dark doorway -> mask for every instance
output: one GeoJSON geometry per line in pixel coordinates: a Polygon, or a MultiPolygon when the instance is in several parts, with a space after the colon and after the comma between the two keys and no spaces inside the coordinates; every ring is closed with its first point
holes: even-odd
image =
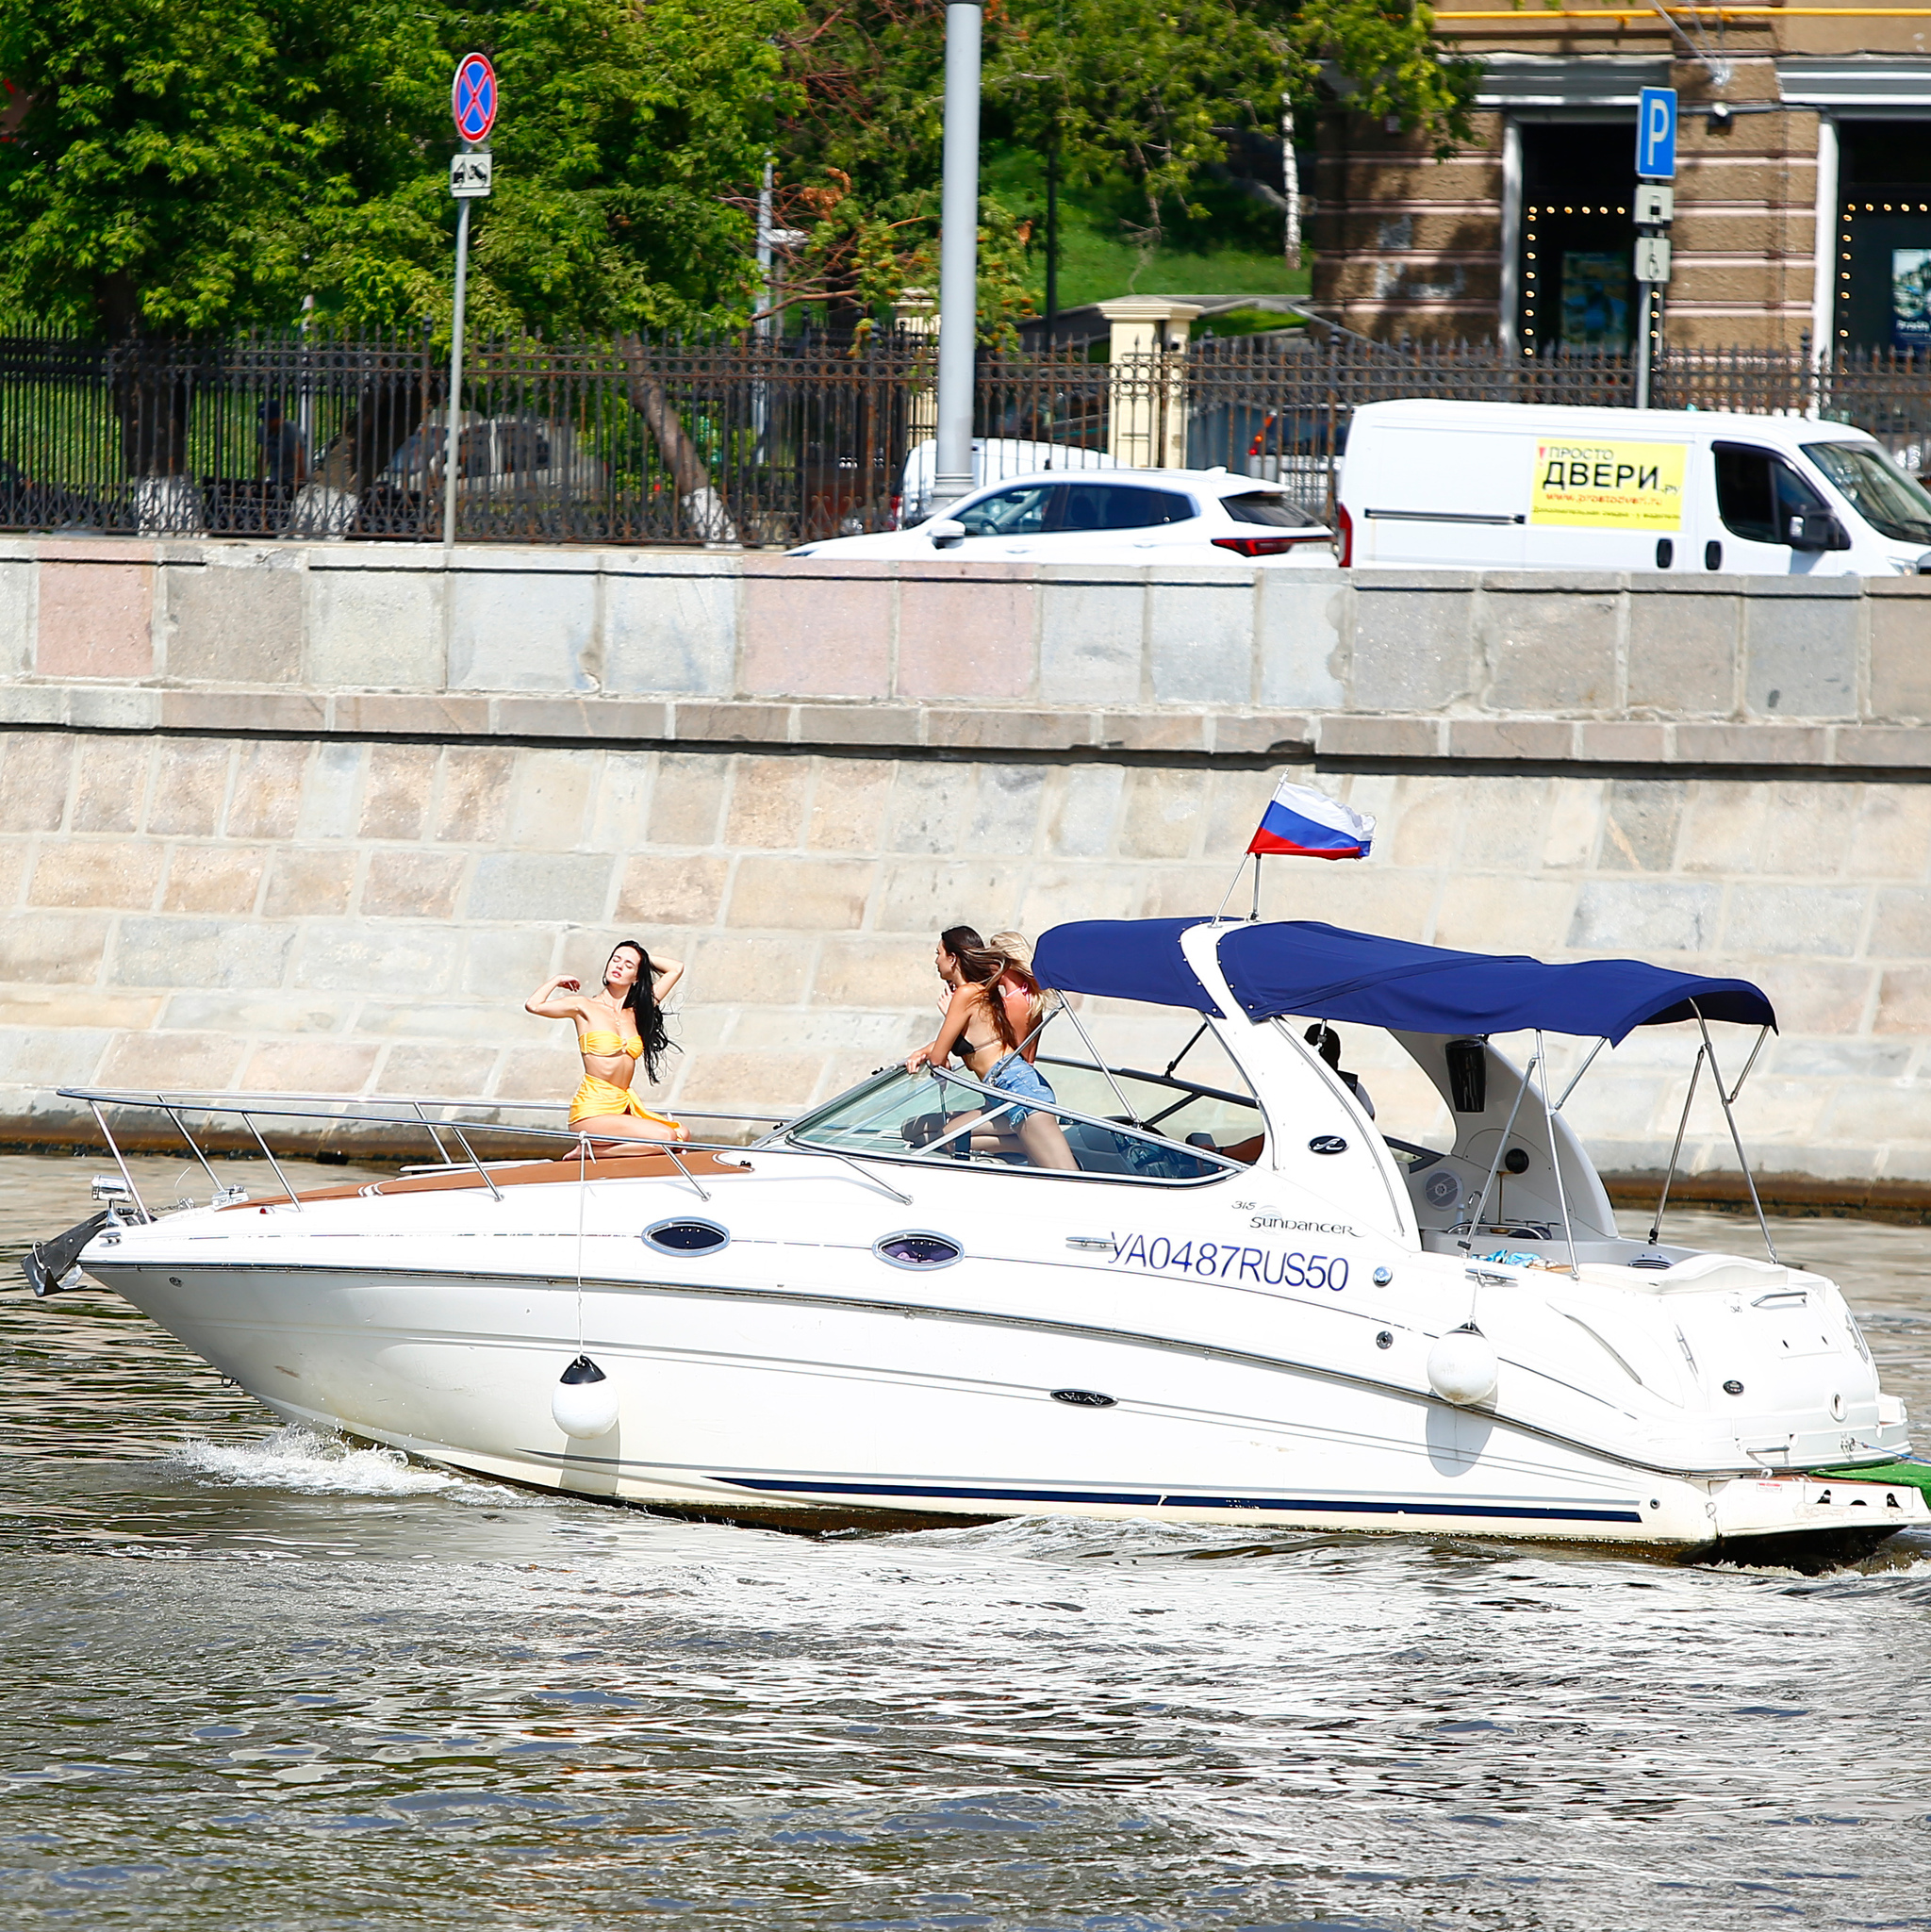
{"type": "Polygon", "coordinates": [[[1907,350],[1931,356],[1931,122],[1853,121],[1840,128],[1840,236],[1834,325],[1839,348],[1907,350]]]}
{"type": "Polygon", "coordinates": [[[1561,355],[1624,355],[1630,349],[1635,314],[1634,224],[1629,211],[1634,184],[1634,116],[1626,120],[1524,124],[1521,129],[1523,158],[1523,218],[1519,337],[1524,354],[1542,358],[1561,355]]]}

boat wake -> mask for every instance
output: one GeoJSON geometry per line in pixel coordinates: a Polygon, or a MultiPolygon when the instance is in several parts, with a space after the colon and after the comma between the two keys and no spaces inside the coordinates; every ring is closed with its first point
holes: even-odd
{"type": "Polygon", "coordinates": [[[303,1494],[380,1496],[440,1495],[456,1502],[485,1502],[497,1509],[540,1504],[545,1499],[524,1495],[516,1490],[424,1466],[395,1449],[355,1446],[339,1437],[292,1424],[253,1441],[221,1444],[198,1440],[182,1445],[169,1455],[165,1464],[199,1481],[223,1487],[274,1490],[303,1494]]]}
{"type": "Polygon", "coordinates": [[[1130,1519],[1102,1521],[1067,1516],[1037,1515],[956,1528],[932,1528],[866,1535],[866,1542],[911,1550],[949,1549],[1048,1561],[1093,1561],[1133,1565],[1237,1558],[1289,1556],[1332,1544],[1332,1535],[1287,1530],[1238,1535],[1217,1527],[1130,1519]]]}

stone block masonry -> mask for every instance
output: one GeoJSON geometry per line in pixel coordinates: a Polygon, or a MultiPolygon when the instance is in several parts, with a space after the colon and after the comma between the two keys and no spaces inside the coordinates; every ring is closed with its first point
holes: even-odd
{"type": "MultiPolygon", "coordinates": [[[[0,550],[0,1138],[58,1142],[86,1126],[51,1090],[68,1083],[400,1094],[563,1102],[577,1078],[567,1029],[522,1014],[524,994],[555,970],[588,978],[628,933],[690,962],[665,1100],[686,1108],[787,1109],[830,1094],[929,1035],[936,929],[1210,912],[1222,898],[1272,784],[1290,768],[1380,817],[1377,854],[1364,866],[1269,862],[1263,909],[1460,947],[1564,957],[1624,952],[1759,980],[1783,1018],[1743,1091],[1742,1123],[1764,1165],[1835,1198],[1931,1199],[1931,586],[1349,574],[1004,571],[979,585],[944,567],[842,573],[764,558],[491,553],[450,570],[403,549],[41,543],[0,550]]],[[[1612,1168],[1660,1167],[1693,1047],[1662,1029],[1600,1059],[1571,1108],[1612,1168]]],[[[1442,1127],[1431,1097],[1362,1037],[1349,1044],[1392,1131],[1425,1139],[1442,1127]]],[[[1129,1059],[1173,1052],[1164,1024],[1126,1007],[1089,1021],[1129,1059]]],[[[1692,1165],[1731,1164],[1715,1110],[1692,1121],[1692,1165]]],[[[1733,1079],[1748,1042],[1719,1039],[1733,1079]]]]}
{"type": "Polygon", "coordinates": [[[1857,771],[1931,770],[1931,577],[1888,580],[1018,566],[988,570],[944,559],[898,566],[694,553],[458,550],[381,546],[0,540],[0,724],[363,739],[380,737],[1049,752],[1294,756],[1857,771]]]}

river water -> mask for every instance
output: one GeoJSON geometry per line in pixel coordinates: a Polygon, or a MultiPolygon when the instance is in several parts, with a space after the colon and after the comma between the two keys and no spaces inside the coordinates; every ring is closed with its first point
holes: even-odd
{"type": "MultiPolygon", "coordinates": [[[[117,1299],[91,1289],[36,1305],[20,1290],[0,1302],[0,1924],[250,1932],[635,1926],[938,1928],[1661,1928],[1931,1926],[1931,1539],[1898,1539],[1860,1570],[1814,1578],[1465,1542],[1227,1533],[1028,1519],[985,1528],[808,1540],[548,1500],[284,1429],[117,1299]]],[[[1816,1219],[1774,1224],[1789,1252],[1844,1282],[1892,1388],[1931,1416],[1931,1304],[1923,1230],[1816,1219]]],[[[0,1157],[0,1247],[79,1219],[95,1161],[0,1157]]],[[[1676,1234],[1751,1251],[1744,1224],[1685,1213],[1676,1234]]],[[[174,1164],[142,1163],[166,1199],[174,1164]]]]}

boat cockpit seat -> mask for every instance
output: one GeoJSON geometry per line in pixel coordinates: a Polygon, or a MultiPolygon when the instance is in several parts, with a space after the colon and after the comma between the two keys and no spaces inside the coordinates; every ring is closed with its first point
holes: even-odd
{"type": "Polygon", "coordinates": [[[1118,1175],[1127,1175],[1131,1171],[1122,1154],[1118,1138],[1083,1122],[1065,1120],[1061,1123],[1068,1144],[1081,1172],[1118,1175]]]}
{"type": "Polygon", "coordinates": [[[1265,1146],[1265,1134],[1256,1134],[1235,1143],[1221,1145],[1210,1133],[1198,1132],[1187,1136],[1187,1144],[1217,1153],[1224,1158],[1251,1166],[1257,1163],[1265,1146]]]}

